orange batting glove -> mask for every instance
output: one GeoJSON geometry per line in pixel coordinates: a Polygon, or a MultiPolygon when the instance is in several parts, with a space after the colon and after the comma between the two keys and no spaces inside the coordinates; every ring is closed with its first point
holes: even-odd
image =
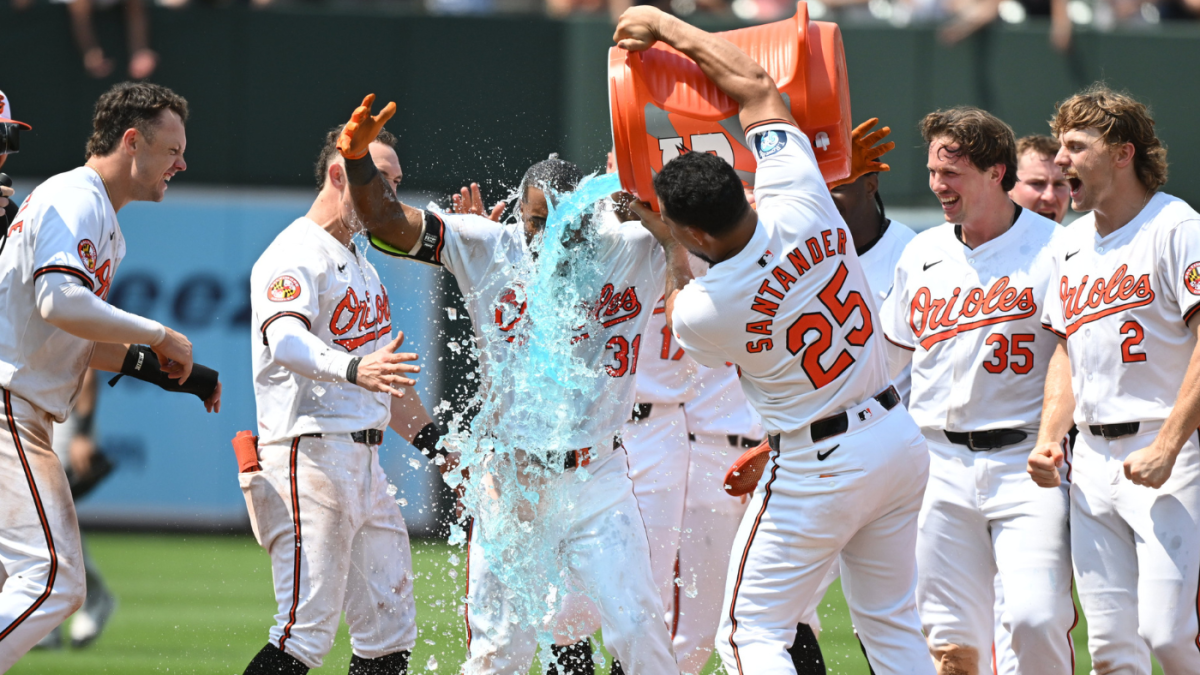
{"type": "Polygon", "coordinates": [[[854,182],[863,175],[874,172],[885,172],[890,171],[890,166],[877,160],[895,147],[895,143],[890,141],[876,146],[875,144],[888,136],[891,130],[886,126],[876,131],[868,133],[878,122],[878,118],[871,118],[861,124],[853,130],[851,138],[851,171],[848,177],[826,184],[830,189],[854,182]]]}
{"type": "Polygon", "coordinates": [[[355,109],[350,120],[344,127],[337,141],[337,148],[343,157],[349,159],[360,159],[368,153],[370,143],[374,141],[385,123],[394,115],[396,107],[394,102],[389,102],[378,115],[371,115],[371,111],[375,98],[375,94],[369,94],[364,99],[361,105],[355,109]]]}

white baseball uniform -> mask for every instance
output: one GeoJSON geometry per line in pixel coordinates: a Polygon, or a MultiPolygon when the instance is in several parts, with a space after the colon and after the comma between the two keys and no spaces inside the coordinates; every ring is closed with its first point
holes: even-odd
{"type": "Polygon", "coordinates": [[[921,512],[917,545],[919,611],[931,648],[955,645],[976,650],[984,664],[990,654],[995,631],[994,580],[998,571],[1005,593],[1003,620],[1017,658],[1017,673],[1073,672],[1073,644],[1069,634],[1076,621],[1071,591],[1067,483],[1055,490],[1042,489],[1027,478],[1026,461],[1037,439],[1045,375],[1057,342],[1048,332],[1037,330],[1042,316],[1038,303],[1051,285],[1049,244],[1058,229],[1055,223],[1020,207],[1009,231],[971,250],[956,235],[959,225],[945,224],[918,234],[899,259],[893,290],[883,309],[883,327],[889,341],[912,352],[912,390],[909,408],[929,443],[931,455],[930,477],[921,512]]]}
{"type": "MultiPolygon", "coordinates": [[[[862,268],[873,297],[876,307],[882,307],[892,290],[896,267],[905,248],[916,235],[910,227],[893,219],[889,221],[884,231],[876,241],[870,244],[862,251],[857,251],[862,268]]],[[[906,406],[908,405],[911,386],[911,356],[906,350],[887,342],[885,348],[892,381],[906,406]]]]}
{"type": "Polygon", "coordinates": [[[749,499],[745,496],[733,497],[724,491],[723,480],[728,466],[749,448],[761,442],[763,432],[757,416],[746,401],[733,366],[711,368],[700,366],[695,379],[696,397],[684,406],[690,449],[686,496],[679,553],[679,581],[675,591],[678,618],[675,624],[674,646],[682,673],[699,673],[710,658],[717,633],[731,548],[749,499]]]}
{"type": "Polygon", "coordinates": [[[1102,238],[1096,230],[1094,214],[1083,215],[1056,240],[1050,265],[1053,282],[1047,290],[1043,323],[1065,341],[1071,366],[1075,421],[1080,430],[1075,447],[1071,495],[1071,545],[1080,601],[1088,621],[1089,647],[1096,672],[1150,674],[1152,653],[1170,674],[1200,673],[1197,585],[1200,565],[1200,449],[1193,434],[1176,457],[1170,479],[1158,490],[1135,485],[1124,477],[1123,463],[1129,455],[1150,445],[1173,408],[1197,344],[1192,323],[1200,307],[1200,215],[1182,200],[1157,192],[1131,222],[1102,238]],[[1136,430],[1105,425],[1136,424],[1136,430]]]}
{"type": "Polygon", "coordinates": [[[354,653],[365,659],[377,658],[414,647],[416,632],[409,537],[400,510],[387,491],[388,480],[378,462],[378,445],[353,439],[354,432],[385,429],[390,417],[388,394],[373,393],[346,380],[346,367],[354,356],[367,356],[391,340],[392,328],[387,292],[363,250],[352,251],[311,220],[301,217],[281,232],[255,263],[251,275],[252,343],[261,471],[238,474],[256,538],[271,556],[278,611],[269,641],[313,669],[321,666],[333,643],[340,615],[345,611],[354,653]],[[313,347],[308,368],[294,353],[307,343],[313,347]]]}
{"type": "Polygon", "coordinates": [[[693,379],[697,366],[675,342],[666,324],[663,302],[660,298],[645,328],[636,383],[635,418],[625,424],[621,436],[629,457],[631,478],[650,544],[651,572],[661,595],[666,619],[674,639],[678,623],[675,580],[689,470],[689,440],[684,404],[697,395],[693,379]]]}
{"type": "Polygon", "coordinates": [[[795,673],[788,648],[826,573],[841,555],[848,603],[876,673],[933,673],[914,604],[916,520],[929,468],[925,441],[890,387],[878,316],[850,237],[826,187],[807,137],[790,123],[768,122],[747,129],[747,142],[758,158],[755,192],[759,220],[752,238],[738,254],[712,267],[706,276],[692,281],[677,295],[672,322],[676,339],[700,364],[718,368],[728,361],[740,366],[742,387],[776,444],[766,471],[737,534],[729,570],[717,646],[729,673],[795,673]]]}
{"type": "Polygon", "coordinates": [[[28,197],[10,227],[0,264],[0,387],[4,431],[0,433],[0,482],[6,492],[6,512],[0,528],[0,561],[8,576],[0,593],[0,672],[4,671],[80,606],[84,600],[85,576],[76,514],[65,473],[52,448],[52,423],[65,420],[79,392],[96,343],[69,334],[42,319],[37,298],[38,280],[67,275],[101,298],[106,297],[126,247],[115,214],[98,173],[84,166],[48,179],[28,197]]]}
{"type": "MultiPolygon", "coordinates": [[[[662,248],[638,222],[620,224],[608,221],[596,228],[596,259],[603,262],[604,273],[596,303],[599,325],[573,344],[574,355],[608,375],[599,377],[595,391],[571,403],[578,424],[562,446],[590,449],[589,480],[580,482],[572,470],[555,477],[548,489],[561,491],[575,506],[571,514],[554,514],[571,520],[560,548],[578,590],[591,599],[599,610],[606,645],[629,673],[677,673],[660,599],[650,571],[649,546],[630,478],[625,449],[613,443],[633,407],[639,358],[654,299],[660,297],[666,265],[662,248]]],[[[495,322],[501,333],[512,331],[526,311],[514,287],[517,264],[530,254],[520,225],[502,225],[478,216],[427,215],[420,246],[411,256],[415,259],[444,267],[454,275],[468,306],[480,350],[483,387],[490,387],[492,363],[505,358],[507,351],[501,341],[491,344],[483,322],[495,322]]],[[[508,621],[510,613],[503,583],[490,571],[484,550],[472,536],[469,548],[467,619],[469,658],[463,670],[471,674],[526,672],[536,650],[536,633],[508,621]]],[[[498,387],[487,393],[510,401],[514,393],[498,387]]],[[[592,631],[578,629],[582,621],[572,621],[576,634],[567,641],[579,639],[592,631]]],[[[489,525],[477,519],[471,530],[489,525]]]]}

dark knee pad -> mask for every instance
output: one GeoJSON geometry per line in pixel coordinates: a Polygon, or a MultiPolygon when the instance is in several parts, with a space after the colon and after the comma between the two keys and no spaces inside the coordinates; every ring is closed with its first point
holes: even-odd
{"type": "Polygon", "coordinates": [[[408,665],[411,651],[405,650],[372,659],[363,658],[356,655],[352,655],[347,675],[408,675],[408,665]]]}
{"type": "Polygon", "coordinates": [[[551,649],[554,659],[550,664],[547,671],[548,675],[594,675],[595,669],[593,659],[593,649],[589,638],[579,642],[565,646],[552,645],[551,649]]]}
{"type": "Polygon", "coordinates": [[[267,643],[254,658],[244,671],[244,675],[307,675],[309,668],[302,662],[272,644],[267,643]]]}
{"type": "Polygon", "coordinates": [[[808,624],[802,623],[797,625],[797,633],[793,644],[788,651],[791,656],[797,675],[826,675],[826,669],[823,656],[814,633],[808,624]]]}

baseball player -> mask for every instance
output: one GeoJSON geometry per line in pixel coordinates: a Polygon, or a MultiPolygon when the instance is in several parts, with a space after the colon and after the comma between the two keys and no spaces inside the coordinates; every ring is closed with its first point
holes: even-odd
{"type": "MultiPolygon", "coordinates": [[[[629,222],[616,226],[604,222],[588,234],[596,240],[604,266],[598,325],[589,326],[589,336],[574,341],[573,352],[584,362],[604,371],[590,399],[573,402],[582,410],[577,429],[564,446],[585,449],[568,455],[566,470],[547,488],[560,491],[576,507],[559,518],[569,518],[560,550],[574,578],[598,608],[607,645],[630,674],[677,672],[658,594],[650,572],[648,544],[643,523],[628,516],[638,513],[623,448],[614,440],[632,408],[638,351],[652,307],[649,292],[687,264],[686,252],[676,246],[665,250],[645,227],[629,222]],[[585,463],[590,479],[577,481],[573,470],[585,463]]],[[[395,108],[391,103],[377,116],[370,116],[371,95],[355,113],[339,146],[346,161],[354,204],[372,236],[373,244],[387,251],[444,267],[455,276],[467,302],[484,362],[484,387],[490,378],[489,359],[503,359],[511,341],[490,339],[480,322],[496,320],[502,332],[514,330],[524,315],[512,288],[516,266],[527,254],[529,242],[546,226],[548,193],[569,192],[580,175],[575,166],[554,158],[532,166],[520,188],[521,224],[508,227],[479,216],[439,215],[410,208],[392,198],[361,150],[395,108]]],[[[469,658],[463,669],[469,673],[525,672],[536,649],[535,632],[512,621],[505,589],[491,572],[482,548],[473,540],[470,545],[467,601],[469,658]]],[[[489,391],[488,396],[505,396],[505,391],[489,391]]],[[[488,526],[477,518],[474,527],[488,526]]]]}
{"type": "Polygon", "coordinates": [[[1151,651],[1168,674],[1200,674],[1197,583],[1200,572],[1200,452],[1196,431],[1200,424],[1200,362],[1196,354],[1200,292],[1200,214],[1184,202],[1160,191],[1167,178],[1166,150],[1157,138],[1146,106],[1098,84],[1060,104],[1050,126],[1063,145],[1055,159],[1069,181],[1073,209],[1089,212],[1065,230],[1053,245],[1049,264],[1052,282],[1046,292],[1042,321],[1060,339],[1048,366],[1042,422],[1036,447],[1029,456],[1029,473],[1040,486],[1057,489],[1067,458],[1057,442],[1075,422],[1079,429],[1071,469],[1071,548],[1080,601],[1088,622],[1089,648],[1096,673],[1151,673],[1151,651]]]}
{"type": "Polygon", "coordinates": [[[729,673],[795,673],[788,647],[829,568],[843,558],[848,601],[876,673],[932,673],[914,605],[916,520],[928,470],[927,446],[891,386],[869,289],[848,234],[821,176],[808,138],[797,127],[786,104],[763,69],[730,43],[646,6],[624,12],[615,35],[619,46],[637,52],[661,40],[693,59],[718,88],[740,104],[740,121],[758,161],[754,193],[758,213],[749,207],[733,167],[708,153],[687,153],[667,164],[655,179],[655,190],[672,234],[692,252],[714,265],[707,275],[686,285],[669,283],[665,292],[668,321],[679,344],[702,365],[738,364],[747,397],[761,416],[772,446],[768,477],[756,492],[735,539],[716,646],[729,673]]]}
{"type": "Polygon", "coordinates": [[[1068,207],[1070,187],[1062,170],[1054,161],[1060,147],[1058,140],[1050,136],[1030,135],[1017,140],[1017,181],[1009,192],[1010,199],[1017,204],[1057,223],[1063,223],[1068,207]]]}
{"type": "Polygon", "coordinates": [[[930,476],[921,512],[917,544],[919,612],[939,674],[978,673],[995,634],[995,577],[999,574],[1005,593],[1002,624],[1010,639],[1019,672],[1072,672],[1074,656],[1070,632],[1075,623],[1069,562],[1066,487],[1038,491],[1024,476],[1025,461],[1035,440],[1041,412],[1039,397],[1054,343],[1044,331],[1035,330],[1040,319],[1038,303],[1050,285],[1048,244],[1058,228],[1053,222],[1014,204],[1007,196],[1016,180],[1016,142],[1008,125],[977,108],[957,108],[927,114],[920,127],[927,146],[930,187],[940,201],[947,223],[917,235],[896,266],[894,287],[883,308],[882,325],[888,340],[912,353],[912,394],[909,408],[930,445],[930,476]]]}
{"type": "Polygon", "coordinates": [[[0,258],[0,359],[0,485],[4,485],[5,515],[0,525],[0,561],[8,576],[0,593],[0,673],[12,666],[22,655],[81,606],[85,597],[85,578],[78,525],[66,475],[52,448],[52,422],[64,422],[79,393],[87,367],[128,374],[171,390],[196,394],[211,413],[220,410],[220,386],[216,372],[193,364],[191,343],[177,331],[109,305],[105,299],[127,248],[115,214],[131,201],[162,201],[170,179],[185,168],[187,101],[165,88],[147,83],[120,83],[98,100],[84,166],[48,179],[27,198],[6,233],[8,241],[0,258]]]}
{"type": "MultiPolygon", "coordinates": [[[[405,673],[417,637],[409,539],[400,510],[387,491],[389,481],[378,463],[378,448],[395,409],[417,401],[407,374],[419,372],[415,354],[397,353],[404,336],[392,326],[388,294],[375,269],[352,239],[360,228],[348,203],[346,171],[336,147],[341,127],[328,133],[317,164],[318,196],[307,214],[284,229],[258,259],[251,274],[252,336],[260,470],[238,474],[257,540],[270,553],[278,611],[269,641],[246,668],[246,674],[304,673],[321,666],[333,644],[340,615],[345,611],[353,649],[349,673],[363,675],[405,673]]],[[[368,151],[393,191],[402,174],[390,134],[382,130],[368,151]]],[[[410,415],[395,414],[399,433],[409,438],[410,415]]]]}
{"type": "MultiPolygon", "coordinates": [[[[1017,181],[1009,192],[1010,199],[1019,206],[1061,224],[1065,217],[1069,202],[1069,186],[1061,169],[1053,162],[1060,146],[1057,138],[1041,135],[1031,135],[1017,139],[1017,181]]],[[[995,581],[995,626],[993,665],[997,675],[1014,675],[1018,664],[1011,648],[1011,637],[1003,625],[1003,587],[998,574],[995,581]]],[[[1073,428],[1070,436],[1072,445],[1075,432],[1073,428]]]]}

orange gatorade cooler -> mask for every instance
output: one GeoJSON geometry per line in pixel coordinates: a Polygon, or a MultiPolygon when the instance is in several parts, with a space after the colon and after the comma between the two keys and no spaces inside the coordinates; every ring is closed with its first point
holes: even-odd
{"type": "MultiPolygon", "coordinates": [[[[678,156],[680,145],[690,150],[713,153],[731,163],[748,187],[753,187],[756,160],[745,144],[736,102],[718,90],[693,61],[660,41],[644,52],[633,53],[614,46],[609,52],[609,84],[611,123],[621,186],[658,210],[652,179],[665,163],[678,156]]],[[[847,177],[850,171],[851,121],[849,91],[842,38],[837,24],[809,20],[807,4],[799,1],[795,16],[775,23],[720,33],[762,66],[775,82],[800,126],[812,142],[819,166],[827,182],[847,177]]]]}

